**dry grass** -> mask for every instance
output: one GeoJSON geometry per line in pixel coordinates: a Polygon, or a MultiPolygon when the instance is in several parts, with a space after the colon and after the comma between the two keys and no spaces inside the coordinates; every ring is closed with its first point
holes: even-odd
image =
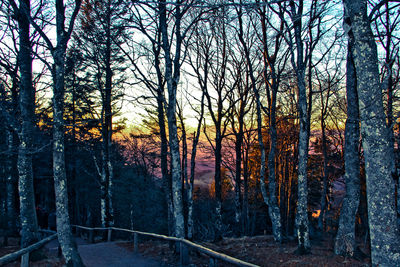
{"type": "MultiPolygon", "coordinates": [[[[370,266],[370,259],[367,258],[362,261],[335,255],[333,254],[332,240],[328,237],[322,240],[314,241],[312,247],[311,254],[305,255],[296,255],[295,252],[297,245],[296,241],[292,241],[281,244],[274,242],[272,236],[258,236],[256,237],[228,238],[216,243],[211,243],[205,242],[201,244],[216,251],[232,256],[236,258],[262,266],[281,266],[285,267],[302,266],[327,266],[331,267],[340,266],[370,266]]],[[[179,258],[177,254],[173,253],[173,249],[170,249],[169,244],[163,241],[147,241],[140,244],[139,249],[140,253],[148,257],[154,258],[165,263],[166,265],[177,266],[179,258]]],[[[197,266],[208,266],[209,261],[208,257],[191,251],[191,263],[197,266]]],[[[132,243],[124,243],[123,246],[133,251],[132,243]]],[[[220,261],[218,266],[231,266],[233,265],[225,264],[220,261]]]]}

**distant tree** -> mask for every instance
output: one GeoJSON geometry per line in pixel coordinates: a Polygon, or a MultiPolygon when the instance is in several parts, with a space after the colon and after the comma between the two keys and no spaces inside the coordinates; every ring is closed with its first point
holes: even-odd
{"type": "MultiPolygon", "coordinates": [[[[65,65],[65,114],[64,114],[66,126],[66,162],[68,182],[68,189],[70,202],[71,220],[74,224],[85,224],[80,219],[86,217],[81,211],[85,210],[85,205],[89,203],[83,201],[83,197],[86,188],[82,187],[82,178],[87,176],[82,174],[82,167],[79,163],[81,159],[80,155],[87,152],[96,155],[96,146],[100,143],[101,133],[101,129],[99,129],[99,120],[96,115],[96,103],[92,96],[94,95],[96,90],[87,78],[84,71],[86,68],[85,60],[77,44],[67,51],[65,65]]],[[[89,163],[94,163],[91,161],[86,161],[89,163]]],[[[91,167],[95,170],[95,165],[91,167]]],[[[97,172],[92,173],[97,174],[97,172]]]]}
{"type": "Polygon", "coordinates": [[[100,92],[101,108],[100,116],[102,141],[101,156],[101,215],[103,227],[113,226],[112,184],[113,174],[112,146],[113,142],[112,138],[113,130],[113,115],[117,112],[113,107],[115,100],[121,97],[124,66],[124,61],[120,46],[123,42],[124,28],[124,22],[123,17],[126,12],[126,5],[123,1],[117,0],[109,0],[99,1],[85,0],[82,6],[82,14],[80,17],[80,33],[74,37],[81,50],[86,63],[87,69],[93,87],[100,92]]]}
{"type": "Polygon", "coordinates": [[[135,78],[139,84],[143,84],[145,89],[150,92],[151,97],[147,97],[147,93],[144,93],[145,105],[149,102],[155,107],[155,116],[154,109],[148,108],[145,109],[153,116],[158,125],[155,129],[151,124],[151,131],[159,136],[160,141],[160,163],[164,194],[167,203],[168,211],[168,234],[174,236],[174,224],[172,194],[172,177],[169,168],[168,141],[166,119],[166,100],[165,91],[166,87],[163,69],[161,31],[157,19],[158,11],[157,7],[152,7],[152,13],[148,13],[148,17],[140,15],[146,12],[146,6],[134,5],[132,9],[132,22],[133,34],[135,34],[135,30],[139,31],[145,36],[147,41],[138,41],[133,38],[125,41],[130,50],[121,48],[125,55],[129,60],[131,64],[131,69],[135,78]],[[149,100],[155,100],[154,104],[149,100]]]}
{"type": "Polygon", "coordinates": [[[320,122],[321,134],[322,165],[322,189],[320,201],[320,214],[318,218],[318,229],[322,231],[326,212],[328,208],[329,202],[328,190],[329,186],[329,179],[332,175],[332,166],[329,166],[331,156],[329,152],[331,143],[329,133],[329,117],[332,112],[332,102],[334,105],[334,97],[340,89],[340,85],[342,78],[340,65],[341,65],[340,53],[336,52],[340,55],[336,57],[329,56],[324,64],[320,68],[320,70],[315,71],[314,88],[318,90],[314,93],[319,93],[320,122]],[[331,64],[331,66],[327,65],[331,64]]]}

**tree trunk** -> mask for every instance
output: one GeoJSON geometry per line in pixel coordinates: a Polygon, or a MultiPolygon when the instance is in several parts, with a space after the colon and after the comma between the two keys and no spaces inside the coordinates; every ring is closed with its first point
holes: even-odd
{"type": "Polygon", "coordinates": [[[344,0],[345,12],[349,12],[347,21],[350,29],[345,24],[345,30],[349,30],[349,37],[354,36],[354,56],[357,78],[357,88],[359,100],[359,105],[365,162],[367,189],[368,216],[370,231],[372,264],[382,266],[400,266],[400,257],[398,229],[395,205],[395,183],[393,177],[393,163],[394,148],[390,146],[389,137],[389,131],[386,125],[386,120],[381,93],[381,86],[379,79],[377,48],[370,25],[370,21],[367,15],[367,0],[344,0]]]}
{"type": "Polygon", "coordinates": [[[169,135],[169,142],[171,157],[172,192],[173,214],[175,222],[175,237],[183,238],[185,234],[185,228],[183,211],[181,179],[180,155],[179,150],[179,141],[177,131],[176,108],[176,94],[180,71],[180,57],[182,41],[180,29],[181,14],[179,4],[175,10],[175,28],[176,42],[175,47],[176,49],[174,61],[171,58],[171,48],[168,35],[167,18],[166,5],[165,1],[160,1],[159,4],[160,11],[159,20],[162,38],[162,45],[165,55],[165,79],[167,84],[168,94],[167,114],[169,135]]]}
{"type": "Polygon", "coordinates": [[[293,68],[295,69],[297,81],[298,99],[297,107],[299,115],[300,127],[299,133],[298,156],[298,184],[297,182],[298,188],[297,196],[298,195],[297,205],[296,222],[298,242],[298,253],[301,254],[309,253],[310,249],[309,232],[308,207],[307,165],[308,161],[308,145],[309,141],[308,128],[307,98],[305,80],[305,67],[303,51],[302,30],[303,0],[299,2],[299,6],[297,10],[294,1],[290,1],[291,11],[291,17],[294,29],[294,35],[296,46],[296,53],[292,45],[291,58],[293,68]]]}
{"type": "Polygon", "coordinates": [[[189,181],[187,193],[188,197],[188,216],[187,220],[188,232],[188,240],[192,240],[194,236],[194,232],[193,209],[193,192],[194,186],[195,168],[197,151],[197,147],[199,140],[201,131],[201,127],[204,114],[204,93],[202,94],[201,103],[201,110],[199,115],[198,123],[196,131],[194,135],[192,146],[191,162],[190,177],[190,181],[189,181]]]}
{"type": "Polygon", "coordinates": [[[273,234],[275,241],[280,242],[282,241],[282,234],[281,215],[277,200],[276,193],[276,174],[275,170],[276,152],[277,137],[276,122],[276,100],[277,88],[275,88],[276,84],[274,83],[271,89],[272,90],[270,108],[270,116],[269,120],[270,126],[269,132],[270,136],[270,146],[268,158],[268,170],[269,174],[268,179],[268,184],[270,199],[269,208],[269,212],[272,223],[273,234]]]}
{"type": "Polygon", "coordinates": [[[102,102],[103,107],[102,126],[102,160],[101,191],[101,214],[102,226],[105,227],[113,226],[114,225],[112,200],[113,166],[111,157],[112,143],[112,83],[111,54],[111,18],[111,1],[106,1],[105,26],[105,42],[106,40],[104,60],[105,70],[105,84],[102,102]]]}
{"type": "Polygon", "coordinates": [[[53,168],[54,182],[56,201],[56,206],[57,228],[58,238],[67,266],[72,263],[72,266],[84,266],[78,253],[76,245],[72,235],[68,206],[67,177],[66,179],[65,158],[64,131],[64,120],[63,116],[64,110],[64,67],[65,43],[60,43],[62,36],[61,32],[57,32],[58,47],[53,51],[54,64],[53,71],[54,75],[53,100],[53,168]]]}
{"type": "Polygon", "coordinates": [[[243,187],[244,187],[242,211],[243,213],[242,217],[243,221],[243,230],[242,232],[246,235],[250,234],[249,233],[249,190],[248,181],[249,173],[248,168],[249,160],[248,158],[249,146],[247,146],[244,152],[243,171],[243,187]]]}
{"type": "Polygon", "coordinates": [[[19,103],[22,123],[19,135],[18,161],[19,183],[20,208],[21,232],[21,246],[25,247],[37,241],[38,238],[37,233],[38,227],[35,209],[35,205],[33,181],[32,156],[33,150],[33,135],[35,124],[34,120],[35,112],[35,91],[32,84],[32,63],[29,24],[26,14],[30,14],[30,1],[26,0],[20,1],[20,15],[18,20],[19,30],[19,38],[20,48],[19,53],[20,85],[20,101],[19,103]]]}
{"type": "MultiPolygon", "coordinates": [[[[164,103],[163,88],[161,87],[162,81],[161,74],[159,80],[160,85],[157,91],[157,105],[158,123],[160,131],[161,147],[161,169],[162,177],[164,192],[167,203],[168,213],[167,211],[168,221],[168,227],[169,235],[172,236],[174,235],[174,224],[173,211],[171,186],[172,186],[171,176],[168,172],[168,141],[166,131],[165,119],[164,108],[164,103]]],[[[159,61],[157,55],[156,57],[156,61],[159,61]]],[[[157,66],[160,66],[158,62],[157,66]]]]}
{"type": "Polygon", "coordinates": [[[215,151],[215,174],[214,178],[215,190],[215,210],[216,214],[215,223],[216,231],[214,241],[218,241],[222,239],[222,189],[221,178],[222,152],[222,143],[221,130],[219,125],[216,125],[215,151]]]}
{"type": "Polygon", "coordinates": [[[347,65],[346,75],[347,79],[346,83],[347,103],[347,117],[345,129],[345,153],[344,157],[345,161],[345,172],[346,194],[341,207],[338,230],[335,241],[335,254],[347,256],[353,256],[356,250],[355,229],[355,224],[356,216],[360,200],[360,174],[359,145],[360,132],[359,125],[359,112],[358,107],[357,84],[353,54],[353,41],[350,39],[348,44],[347,65]]]}
{"type": "MultiPolygon", "coordinates": [[[[241,233],[242,205],[241,186],[242,164],[242,148],[244,135],[243,128],[243,116],[239,115],[239,121],[238,119],[239,127],[239,131],[236,135],[235,146],[235,188],[235,225],[235,235],[240,237],[241,233]]],[[[242,114],[242,108],[240,108],[240,114],[242,114]]]]}
{"type": "MultiPolygon", "coordinates": [[[[325,117],[325,110],[326,109],[322,108],[321,121],[322,140],[323,168],[323,175],[322,173],[323,181],[323,185],[320,202],[320,214],[318,218],[318,229],[322,231],[325,229],[323,227],[325,215],[327,203],[328,179],[328,175],[327,171],[328,163],[327,142],[326,132],[325,117]]],[[[322,98],[322,92],[321,94],[321,100],[322,98]]]]}
{"type": "MultiPolygon", "coordinates": [[[[64,130],[64,107],[65,77],[64,79],[65,54],[69,37],[65,31],[64,26],[65,12],[63,0],[56,0],[56,18],[57,40],[57,46],[53,49],[52,54],[54,61],[52,72],[54,85],[53,86],[53,170],[56,205],[57,228],[58,240],[67,266],[84,266],[80,256],[78,252],[77,247],[72,235],[68,206],[67,177],[66,178],[65,157],[64,130]]],[[[74,10],[79,9],[78,4],[74,10]]]]}

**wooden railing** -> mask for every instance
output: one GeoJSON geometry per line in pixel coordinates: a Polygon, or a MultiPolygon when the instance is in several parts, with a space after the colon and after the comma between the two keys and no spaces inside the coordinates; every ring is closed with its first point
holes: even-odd
{"type": "Polygon", "coordinates": [[[94,231],[107,231],[107,240],[111,242],[112,231],[120,231],[124,232],[133,233],[134,241],[133,239],[134,248],[134,252],[137,253],[138,251],[138,247],[139,235],[151,237],[164,240],[176,242],[179,244],[180,256],[180,265],[185,266],[189,264],[190,260],[188,250],[188,248],[199,251],[201,253],[205,254],[210,257],[210,262],[209,266],[217,266],[218,260],[232,264],[236,266],[243,266],[256,267],[259,265],[252,264],[235,258],[222,253],[217,252],[205,247],[182,238],[173,237],[157,234],[126,229],[114,227],[102,228],[93,228],[76,225],[73,225],[75,228],[89,231],[89,239],[92,243],[94,240],[94,231]]]}
{"type": "Polygon", "coordinates": [[[46,244],[47,243],[57,238],[57,234],[55,232],[51,231],[41,230],[40,232],[44,233],[45,234],[51,234],[51,235],[43,239],[38,242],[27,247],[12,253],[6,255],[0,258],[0,266],[10,263],[17,260],[21,257],[21,267],[28,267],[29,265],[29,255],[34,251],[40,248],[46,244]]]}
{"type": "MultiPolygon", "coordinates": [[[[227,255],[222,253],[217,252],[205,247],[182,238],[173,237],[152,233],[137,231],[115,227],[101,228],[93,228],[76,225],[71,226],[76,228],[89,231],[89,241],[93,243],[94,241],[94,231],[107,231],[107,241],[111,242],[112,235],[112,231],[120,231],[129,233],[133,233],[134,240],[133,241],[135,254],[138,252],[139,235],[175,242],[179,244],[180,258],[180,265],[184,266],[188,265],[190,260],[189,256],[188,249],[196,250],[210,257],[210,262],[209,266],[217,266],[219,260],[238,266],[242,266],[257,267],[257,265],[246,262],[227,255]]],[[[0,258],[0,266],[10,263],[17,260],[21,257],[21,267],[29,267],[29,254],[43,246],[47,243],[57,238],[57,234],[52,231],[40,231],[43,233],[51,235],[32,245],[12,253],[6,255],[0,258]]]]}

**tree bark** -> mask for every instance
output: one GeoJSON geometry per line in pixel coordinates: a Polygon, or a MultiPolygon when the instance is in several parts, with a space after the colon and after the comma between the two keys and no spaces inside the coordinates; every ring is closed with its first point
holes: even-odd
{"type": "Polygon", "coordinates": [[[22,123],[19,135],[18,162],[20,210],[21,230],[21,246],[26,247],[32,244],[38,240],[37,232],[38,228],[35,206],[33,179],[32,159],[33,147],[33,135],[35,124],[34,120],[35,112],[35,91],[32,82],[32,62],[29,23],[26,14],[30,14],[30,0],[20,0],[18,25],[19,27],[19,40],[20,44],[19,51],[20,89],[20,99],[19,104],[22,123]]]}
{"type": "Polygon", "coordinates": [[[368,216],[370,231],[372,264],[382,266],[400,266],[400,256],[398,228],[395,206],[395,183],[393,173],[394,166],[393,158],[394,152],[389,140],[390,136],[386,123],[386,118],[383,106],[381,87],[379,79],[377,48],[370,25],[370,21],[367,15],[367,0],[344,0],[345,12],[349,12],[344,29],[348,31],[350,38],[354,35],[354,59],[357,77],[357,90],[358,94],[362,136],[365,161],[367,192],[368,216]]]}
{"type": "Polygon", "coordinates": [[[56,204],[57,229],[58,237],[62,251],[64,257],[67,265],[72,264],[71,266],[83,266],[83,264],[79,254],[74,240],[72,234],[69,215],[68,204],[67,182],[65,164],[64,126],[64,121],[63,116],[64,110],[63,106],[64,100],[64,67],[65,43],[61,43],[62,34],[58,32],[57,36],[59,43],[53,53],[54,61],[54,69],[53,106],[53,169],[56,204]]]}
{"type": "Polygon", "coordinates": [[[291,17],[294,29],[294,35],[296,46],[296,56],[292,45],[292,64],[295,71],[297,80],[298,100],[297,107],[299,115],[300,127],[299,133],[298,156],[298,189],[297,195],[298,193],[296,220],[298,243],[298,253],[301,254],[309,253],[310,249],[309,233],[308,204],[307,168],[308,158],[308,145],[309,141],[308,128],[307,98],[305,80],[305,68],[303,52],[302,27],[303,1],[299,1],[298,7],[297,11],[296,9],[294,1],[290,1],[291,11],[291,17]]]}
{"type": "MultiPolygon", "coordinates": [[[[174,224],[173,211],[172,196],[171,187],[172,185],[171,176],[168,172],[168,141],[167,137],[165,121],[164,104],[164,97],[163,92],[161,72],[157,70],[159,74],[159,87],[157,91],[157,107],[158,123],[160,132],[161,146],[161,169],[163,184],[164,192],[167,203],[168,213],[167,211],[168,221],[168,227],[169,233],[172,237],[174,234],[174,224]]],[[[156,66],[160,66],[158,58],[159,56],[159,51],[156,55],[156,66]]]]}
{"type": "Polygon", "coordinates": [[[352,38],[348,41],[347,64],[346,75],[347,79],[346,83],[347,105],[347,117],[345,129],[345,152],[344,156],[345,162],[345,172],[346,194],[341,207],[338,230],[335,241],[335,254],[353,257],[356,250],[355,229],[355,224],[356,216],[360,200],[360,172],[359,147],[360,132],[359,125],[359,115],[357,89],[357,81],[354,63],[353,50],[354,41],[352,38]]]}
{"type": "MultiPolygon", "coordinates": [[[[54,85],[53,86],[53,170],[56,204],[57,230],[59,243],[67,266],[84,266],[80,256],[78,252],[76,244],[73,238],[71,229],[68,205],[67,181],[65,163],[64,125],[64,103],[65,81],[64,77],[65,71],[65,55],[68,41],[70,37],[65,30],[65,9],[63,0],[56,0],[56,21],[57,45],[52,51],[52,55],[54,60],[52,72],[54,85]]],[[[75,10],[79,8],[81,2],[78,1],[75,10]]]]}
{"type": "Polygon", "coordinates": [[[176,108],[176,95],[180,72],[180,57],[182,41],[181,32],[180,33],[181,14],[179,4],[175,10],[175,27],[174,31],[176,36],[175,50],[175,57],[173,61],[170,54],[171,52],[171,46],[169,42],[167,22],[167,17],[166,4],[165,0],[160,0],[159,5],[160,11],[159,20],[162,38],[162,45],[165,55],[165,79],[167,84],[168,94],[167,114],[169,135],[169,142],[171,157],[172,192],[173,214],[175,225],[175,236],[178,237],[183,238],[185,234],[182,195],[180,158],[179,147],[179,141],[177,131],[176,108]]]}

